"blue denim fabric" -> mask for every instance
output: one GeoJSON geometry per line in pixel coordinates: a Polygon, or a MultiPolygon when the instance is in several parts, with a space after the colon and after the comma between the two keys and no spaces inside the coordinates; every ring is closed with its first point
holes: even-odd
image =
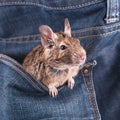
{"type": "Polygon", "coordinates": [[[119,16],[120,8],[119,10],[120,0],[75,0],[77,1],[69,0],[59,0],[61,1],[54,0],[50,1],[44,0],[1,0],[0,3],[0,120],[102,120],[120,120],[120,73],[120,63],[119,65],[120,57],[119,53],[120,47],[120,25],[119,16]],[[43,24],[51,26],[55,32],[63,30],[64,18],[68,18],[71,24],[72,32],[72,36],[80,39],[81,44],[83,45],[87,52],[87,60],[85,65],[75,78],[75,86],[73,90],[69,90],[66,85],[65,85],[59,89],[59,93],[57,97],[53,98],[48,95],[48,88],[38,81],[33,78],[30,74],[25,71],[21,64],[24,58],[29,51],[38,44],[40,44],[40,36],[38,31],[38,27],[43,24]]]}

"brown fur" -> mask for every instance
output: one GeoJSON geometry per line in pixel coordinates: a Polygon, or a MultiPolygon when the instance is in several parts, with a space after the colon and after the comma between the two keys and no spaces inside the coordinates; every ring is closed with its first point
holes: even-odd
{"type": "Polygon", "coordinates": [[[50,46],[50,48],[46,49],[43,46],[39,45],[34,48],[26,57],[24,60],[23,65],[27,72],[28,72],[32,75],[38,80],[44,83],[49,89],[51,95],[53,96],[57,95],[57,90],[55,89],[64,84],[64,83],[68,81],[68,85],[71,89],[74,85],[74,82],[73,77],[77,75],[78,72],[81,67],[79,66],[83,65],[86,59],[86,53],[84,49],[80,44],[79,40],[71,37],[63,33],[56,33],[57,37],[57,39],[54,39],[54,45],[50,46]],[[85,56],[84,57],[84,60],[80,62],[79,60],[81,55],[85,56]],[[66,49],[62,50],[60,49],[61,45],[65,45],[66,47],[66,49]]]}

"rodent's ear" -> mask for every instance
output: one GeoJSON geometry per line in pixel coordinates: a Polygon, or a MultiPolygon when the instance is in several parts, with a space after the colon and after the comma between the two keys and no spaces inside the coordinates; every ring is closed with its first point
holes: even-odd
{"type": "Polygon", "coordinates": [[[46,48],[50,46],[50,43],[52,43],[52,40],[54,44],[54,40],[57,36],[50,27],[46,25],[43,25],[39,27],[39,31],[41,35],[41,42],[44,48],[46,48]]]}
{"type": "Polygon", "coordinates": [[[68,19],[66,17],[64,24],[64,33],[71,37],[71,29],[70,24],[68,19]]]}

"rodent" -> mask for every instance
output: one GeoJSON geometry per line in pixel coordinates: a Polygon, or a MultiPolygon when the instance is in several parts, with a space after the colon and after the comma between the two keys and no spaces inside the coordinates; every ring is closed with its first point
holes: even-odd
{"type": "Polygon", "coordinates": [[[26,70],[28,72],[38,80],[39,80],[48,87],[49,91],[49,94],[54,97],[55,96],[59,93],[58,92],[57,88],[61,86],[65,83],[67,82],[68,84],[68,86],[71,90],[74,86],[75,82],[73,78],[74,77],[77,75],[78,71],[82,68],[81,66],[85,63],[86,59],[86,52],[84,48],[81,45],[79,40],[75,38],[71,37],[71,29],[70,24],[68,19],[66,17],[64,24],[64,32],[60,32],[54,33],[52,29],[48,26],[47,25],[43,25],[39,27],[39,31],[41,36],[41,45],[36,46],[33,50],[28,53],[23,62],[23,66],[26,70]]]}

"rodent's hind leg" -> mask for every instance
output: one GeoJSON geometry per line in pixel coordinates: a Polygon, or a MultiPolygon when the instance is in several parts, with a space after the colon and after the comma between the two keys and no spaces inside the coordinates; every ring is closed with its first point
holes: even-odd
{"type": "Polygon", "coordinates": [[[49,89],[49,95],[53,97],[57,96],[58,95],[58,91],[56,87],[54,86],[50,86],[48,87],[49,89]]]}
{"type": "Polygon", "coordinates": [[[68,79],[68,88],[73,89],[75,82],[73,78],[72,77],[68,79]]]}

